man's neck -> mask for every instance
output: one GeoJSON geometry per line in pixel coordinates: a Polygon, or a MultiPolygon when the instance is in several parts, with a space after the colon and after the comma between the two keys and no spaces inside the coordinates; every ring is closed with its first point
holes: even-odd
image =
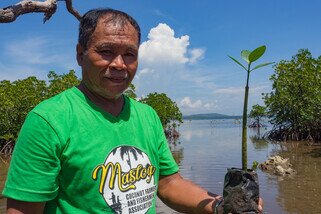
{"type": "Polygon", "coordinates": [[[95,104],[101,108],[108,113],[116,117],[120,114],[123,108],[124,104],[124,100],[123,96],[113,99],[109,99],[102,96],[88,89],[82,81],[80,84],[77,88],[83,93],[95,104]]]}

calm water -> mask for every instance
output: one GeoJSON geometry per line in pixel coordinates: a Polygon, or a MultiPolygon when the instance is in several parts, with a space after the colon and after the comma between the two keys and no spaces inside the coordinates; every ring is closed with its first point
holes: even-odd
{"type": "MultiPolygon", "coordinates": [[[[321,146],[308,146],[303,143],[272,144],[262,140],[255,140],[255,136],[262,134],[265,130],[261,129],[259,134],[256,130],[248,129],[248,151],[249,165],[255,160],[259,162],[265,161],[269,156],[278,154],[289,159],[298,174],[291,178],[282,178],[259,171],[260,193],[265,203],[264,212],[271,214],[302,214],[310,213],[321,214],[321,146]]],[[[235,124],[233,120],[217,120],[213,121],[205,120],[200,121],[185,121],[179,129],[181,136],[178,143],[170,145],[175,158],[179,165],[181,174],[186,178],[196,183],[210,191],[218,194],[222,194],[224,176],[228,167],[241,167],[241,125],[235,124]]],[[[0,190],[2,189],[6,174],[8,165],[4,163],[0,160],[0,190]]],[[[157,206],[157,214],[167,214],[176,213],[158,201],[157,206]]],[[[5,200],[0,198],[0,213],[4,213],[4,206],[5,200]]]]}
{"type": "MultiPolygon", "coordinates": [[[[248,153],[249,165],[255,160],[259,162],[265,161],[269,156],[278,154],[289,159],[298,174],[291,178],[283,178],[268,174],[258,170],[260,186],[260,194],[265,203],[264,209],[265,213],[278,214],[287,213],[296,214],[321,213],[321,146],[308,146],[303,143],[272,144],[262,140],[255,140],[255,136],[262,133],[266,130],[262,128],[259,134],[257,130],[248,129],[248,153]]],[[[235,124],[234,120],[216,120],[212,122],[208,120],[197,121],[184,121],[180,128],[181,137],[178,144],[172,146],[172,151],[180,167],[181,173],[184,177],[198,184],[212,192],[222,194],[224,178],[227,168],[232,167],[241,167],[241,125],[235,124]]],[[[158,213],[175,213],[159,202],[158,213]]]]}

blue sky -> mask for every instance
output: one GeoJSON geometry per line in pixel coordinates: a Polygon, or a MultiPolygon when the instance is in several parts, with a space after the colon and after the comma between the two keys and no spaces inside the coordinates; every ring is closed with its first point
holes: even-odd
{"type": "MultiPolygon", "coordinates": [[[[290,59],[301,48],[308,48],[314,57],[321,56],[321,1],[316,0],[302,1],[296,0],[270,1],[256,0],[241,1],[233,0],[218,1],[210,0],[189,1],[175,0],[150,1],[144,0],[139,1],[111,0],[79,1],[74,1],[74,7],[82,14],[91,8],[102,7],[109,7],[127,12],[135,18],[141,26],[142,34],[142,41],[140,49],[140,63],[134,83],[137,88],[137,96],[144,96],[152,92],[164,92],[177,103],[185,115],[196,113],[208,113],[213,112],[234,115],[241,115],[242,111],[246,72],[228,58],[228,54],[240,60],[240,51],[244,49],[252,50],[263,44],[267,46],[266,54],[258,62],[278,62],[283,59],[290,59]]],[[[72,69],[76,70],[76,74],[80,77],[81,71],[75,60],[75,48],[77,41],[78,21],[66,11],[64,2],[59,2],[57,11],[47,23],[42,24],[43,14],[29,14],[21,16],[13,23],[5,24],[0,24],[0,80],[18,80],[33,75],[45,80],[49,70],[53,70],[60,74],[65,73],[72,69]]],[[[249,106],[263,103],[261,93],[267,93],[271,91],[271,83],[268,79],[273,72],[273,67],[269,66],[255,71],[251,74],[249,106]]],[[[0,7],[4,7],[18,1],[0,1],[0,7]]]]}

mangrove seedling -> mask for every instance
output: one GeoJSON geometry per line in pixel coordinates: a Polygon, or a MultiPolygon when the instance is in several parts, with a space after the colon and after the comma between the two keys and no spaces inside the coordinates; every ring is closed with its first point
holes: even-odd
{"type": "Polygon", "coordinates": [[[250,73],[255,70],[262,67],[272,64],[273,64],[273,62],[265,63],[260,64],[251,69],[251,67],[252,63],[259,59],[265,52],[266,48],[264,45],[259,47],[252,51],[247,50],[243,50],[241,51],[241,55],[242,59],[246,61],[247,65],[245,66],[233,57],[229,56],[232,60],[242,67],[247,73],[247,77],[245,89],[244,103],[243,112],[242,134],[242,168],[243,170],[247,170],[247,115],[248,101],[249,85],[249,81],[250,73]]]}

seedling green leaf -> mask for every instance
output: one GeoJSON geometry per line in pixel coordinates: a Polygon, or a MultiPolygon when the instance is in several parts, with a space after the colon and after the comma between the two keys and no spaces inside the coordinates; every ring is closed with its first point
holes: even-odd
{"type": "Polygon", "coordinates": [[[254,67],[251,71],[255,70],[261,67],[268,66],[266,65],[274,64],[274,62],[270,62],[268,63],[263,63],[258,65],[254,67]]]}
{"type": "Polygon", "coordinates": [[[251,52],[248,50],[242,50],[241,55],[242,58],[248,63],[250,63],[249,58],[249,56],[251,52]]]}
{"type": "MultiPolygon", "coordinates": [[[[247,68],[238,61],[232,57],[230,56],[228,57],[238,64],[247,71],[247,77],[245,91],[244,101],[243,114],[242,135],[242,168],[243,170],[247,170],[247,112],[248,104],[249,86],[249,82],[250,72],[259,68],[262,67],[272,64],[272,62],[266,63],[265,63],[258,65],[251,70],[251,63],[257,60],[265,53],[266,47],[265,45],[264,45],[257,48],[251,52],[252,51],[245,50],[241,51],[241,56],[247,63],[247,68]]],[[[254,167],[256,167],[256,164],[254,164],[254,167]]]]}
{"type": "Polygon", "coordinates": [[[255,61],[261,57],[264,53],[266,49],[266,46],[263,46],[259,47],[254,50],[249,54],[248,59],[249,57],[249,62],[251,62],[251,63],[255,61]]]}
{"type": "Polygon", "coordinates": [[[234,58],[230,56],[227,56],[230,58],[235,62],[245,69],[247,72],[247,68],[246,70],[245,66],[242,65],[239,61],[234,58]]]}

